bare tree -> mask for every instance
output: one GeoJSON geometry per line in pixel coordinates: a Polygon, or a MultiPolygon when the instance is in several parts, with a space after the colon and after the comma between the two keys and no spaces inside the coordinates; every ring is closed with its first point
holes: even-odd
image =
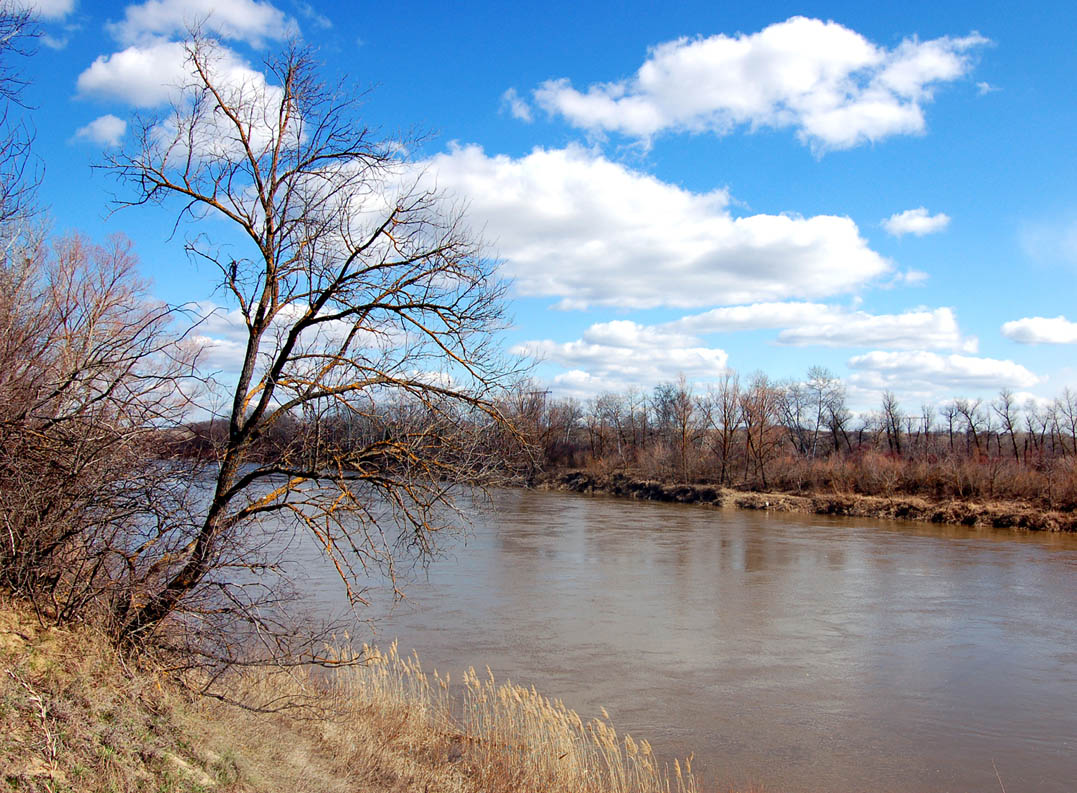
{"type": "Polygon", "coordinates": [[[709,407],[705,413],[714,437],[712,447],[720,462],[719,483],[723,485],[729,484],[729,473],[734,451],[734,443],[741,420],[739,375],[731,370],[727,370],[720,378],[716,388],[712,388],[708,394],[709,407]]]}
{"type": "Polygon", "coordinates": [[[196,234],[187,242],[191,255],[218,268],[221,286],[241,315],[247,340],[224,416],[229,430],[217,450],[209,497],[185,546],[165,560],[156,587],[128,598],[118,612],[120,637],[134,640],[156,630],[170,615],[183,625],[185,609],[198,607],[201,620],[217,602],[257,623],[262,614],[240,586],[221,573],[226,558],[255,564],[266,548],[270,524],[286,520],[308,533],[341,579],[354,603],[364,602],[359,575],[369,566],[380,567],[393,581],[400,547],[431,552],[436,531],[449,524],[456,486],[490,477],[493,463],[482,436],[500,418],[495,405],[501,389],[517,372],[502,354],[496,332],[505,325],[503,282],[455,207],[412,175],[397,141],[376,139],[359,119],[354,94],[324,85],[308,52],[293,46],[265,64],[267,81],[238,78],[222,66],[220,50],[211,40],[195,36],[187,44],[190,79],[164,117],[142,119],[134,147],[112,157],[105,165],[134,192],[126,204],[176,205],[179,219],[215,218],[230,225],[243,242],[231,249],[196,234]],[[251,451],[278,423],[333,413],[347,417],[357,428],[346,444],[321,435],[263,461],[251,451]]]}
{"type": "Polygon", "coordinates": [[[958,413],[955,402],[951,401],[941,406],[938,411],[941,417],[946,420],[949,450],[951,454],[954,452],[954,428],[958,413]]]}
{"type": "Polygon", "coordinates": [[[1060,444],[1065,450],[1065,443],[1062,439],[1062,429],[1068,436],[1070,446],[1069,449],[1073,454],[1077,454],[1077,394],[1067,386],[1055,401],[1055,407],[1058,417],[1060,444]]]}
{"type": "Polygon", "coordinates": [[[21,105],[21,95],[24,82],[12,59],[29,55],[38,32],[31,12],[26,5],[4,0],[0,4],[0,242],[6,248],[12,244],[12,239],[26,230],[24,222],[32,213],[35,193],[38,181],[31,156],[32,132],[26,121],[16,115],[16,111],[21,105]]]}
{"type": "Polygon", "coordinates": [[[777,386],[762,372],[754,374],[748,387],[742,391],[740,402],[742,421],[745,432],[745,479],[750,461],[754,459],[757,473],[763,488],[767,487],[766,471],[769,461],[777,455],[780,446],[781,432],[778,423],[781,389],[777,386]]]}
{"type": "MultiPolygon", "coordinates": [[[[827,367],[820,366],[812,366],[807,373],[806,387],[810,395],[810,404],[813,409],[812,436],[810,453],[812,458],[817,457],[818,451],[820,434],[824,425],[824,417],[829,413],[833,414],[833,405],[839,398],[844,402],[844,393],[840,382],[827,367]]],[[[834,449],[838,448],[835,441],[834,449]]]]}
{"type": "Polygon", "coordinates": [[[793,447],[798,454],[808,457],[811,447],[811,432],[810,420],[814,412],[810,404],[811,393],[805,385],[795,380],[791,380],[782,387],[778,406],[782,423],[786,428],[793,447]]]}
{"type": "Polygon", "coordinates": [[[903,414],[894,393],[888,390],[883,393],[881,407],[881,417],[884,429],[887,437],[888,449],[899,456],[902,454],[901,437],[901,425],[903,414]]]}
{"type": "Polygon", "coordinates": [[[176,527],[186,521],[181,510],[190,480],[187,470],[154,463],[167,457],[172,429],[188,408],[188,396],[194,385],[191,355],[172,332],[174,310],[149,300],[136,274],[129,242],[118,237],[98,247],[77,236],[46,245],[10,249],[0,264],[0,519],[5,539],[0,546],[0,581],[58,621],[108,614],[118,602],[154,576],[151,562],[175,549],[176,527]]]}
{"type": "Polygon", "coordinates": [[[1019,422],[1019,415],[1012,391],[1005,387],[1000,392],[997,400],[992,404],[992,408],[1000,419],[1002,429],[1008,434],[1015,462],[1020,460],[1020,455],[1016,439],[1016,428],[1019,422]]]}
{"type": "Polygon", "coordinates": [[[968,439],[971,439],[978,455],[982,452],[980,439],[982,427],[985,417],[981,409],[982,399],[969,400],[965,398],[961,398],[954,401],[953,406],[956,413],[965,422],[966,438],[966,452],[971,454],[971,450],[968,446],[968,439]]]}

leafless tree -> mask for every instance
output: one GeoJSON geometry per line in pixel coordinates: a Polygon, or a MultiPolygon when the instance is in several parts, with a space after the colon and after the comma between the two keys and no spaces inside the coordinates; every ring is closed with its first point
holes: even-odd
{"type": "Polygon", "coordinates": [[[968,445],[968,439],[971,439],[978,455],[982,452],[981,443],[982,427],[985,417],[981,409],[982,399],[971,400],[964,398],[954,400],[953,406],[957,415],[965,422],[966,440],[966,452],[972,453],[968,445]]]}
{"type": "Polygon", "coordinates": [[[1020,455],[1016,439],[1016,428],[1019,422],[1019,412],[1012,391],[1005,387],[1000,392],[996,401],[992,404],[992,408],[1000,420],[1002,428],[1009,438],[1015,462],[1020,460],[1020,455]]]}
{"type": "Polygon", "coordinates": [[[708,394],[708,407],[706,414],[713,435],[712,448],[719,460],[719,483],[723,485],[729,484],[729,475],[734,453],[734,443],[741,421],[739,376],[731,370],[727,370],[720,378],[716,387],[711,389],[708,394]]]}
{"type": "Polygon", "coordinates": [[[799,455],[808,456],[811,448],[811,431],[810,420],[814,412],[810,404],[811,394],[804,384],[792,379],[782,387],[778,405],[782,424],[785,426],[794,449],[799,455]]]}
{"type": "Polygon", "coordinates": [[[376,138],[361,122],[353,93],[324,85],[309,52],[294,46],[265,64],[266,80],[239,78],[222,66],[221,50],[210,40],[195,35],[187,44],[189,79],[166,115],[141,119],[133,145],[104,164],[131,192],[127,205],[160,204],[176,207],[178,218],[196,226],[187,246],[192,256],[217,268],[221,286],[242,317],[246,340],[225,415],[228,432],[215,452],[214,474],[188,543],[161,561],[157,586],[129,597],[118,611],[120,637],[137,641],[169,622],[187,627],[224,608],[258,625],[263,613],[242,587],[225,575],[228,559],[254,567],[270,549],[270,527],[286,521],[315,541],[355,604],[363,602],[362,572],[372,566],[394,579],[399,549],[430,553],[438,530],[452,523],[453,496],[460,483],[482,482],[494,473],[483,435],[500,422],[496,400],[518,368],[501,353],[497,331],[505,325],[504,290],[494,264],[464,223],[460,210],[423,184],[403,158],[406,145],[376,138]],[[286,420],[298,420],[308,436],[270,459],[259,459],[252,451],[262,437],[286,420]],[[240,236],[234,247],[214,243],[197,224],[207,217],[222,221],[240,236]],[[311,435],[311,418],[332,416],[353,427],[344,443],[327,434],[311,435]]]}
{"type": "Polygon", "coordinates": [[[153,561],[174,550],[175,528],[186,521],[183,511],[190,478],[186,469],[156,463],[169,455],[170,431],[184,415],[197,382],[193,378],[193,357],[173,332],[174,310],[148,299],[127,241],[118,237],[99,247],[80,237],[69,237],[54,244],[9,248],[0,265],[0,525],[5,539],[0,547],[0,582],[58,620],[108,615],[119,601],[154,578],[153,561]]]}
{"type": "Polygon", "coordinates": [[[4,0],[0,4],[0,242],[5,248],[11,246],[13,238],[26,231],[25,221],[33,213],[34,197],[38,181],[31,150],[33,132],[27,121],[17,114],[22,105],[20,99],[24,84],[14,60],[30,54],[37,31],[32,14],[27,5],[4,0]]]}
{"type": "Polygon", "coordinates": [[[901,425],[903,414],[894,393],[888,390],[883,393],[881,407],[881,418],[890,451],[900,456],[902,452],[901,437],[901,425]]]}
{"type": "Polygon", "coordinates": [[[946,422],[949,450],[952,454],[954,451],[954,428],[958,413],[955,402],[951,401],[946,403],[939,408],[939,414],[946,422]]]}
{"type": "Polygon", "coordinates": [[[778,421],[781,390],[762,372],[754,374],[748,387],[742,391],[740,402],[741,413],[745,434],[745,479],[747,479],[749,462],[755,461],[757,475],[763,488],[767,487],[767,467],[770,460],[775,457],[780,447],[782,433],[778,421]]]}
{"type": "MultiPolygon", "coordinates": [[[[840,382],[828,368],[821,366],[812,366],[807,373],[806,387],[810,395],[810,404],[813,409],[812,436],[810,454],[812,458],[817,456],[819,449],[819,440],[825,418],[828,414],[833,415],[835,403],[839,401],[844,402],[844,391],[840,382]]],[[[837,448],[836,438],[834,448],[837,448]]]]}
{"type": "Polygon", "coordinates": [[[1068,437],[1070,450],[1073,454],[1077,454],[1077,393],[1067,386],[1055,401],[1055,406],[1059,421],[1060,430],[1059,434],[1061,445],[1065,449],[1065,442],[1061,440],[1063,429],[1068,437]]]}

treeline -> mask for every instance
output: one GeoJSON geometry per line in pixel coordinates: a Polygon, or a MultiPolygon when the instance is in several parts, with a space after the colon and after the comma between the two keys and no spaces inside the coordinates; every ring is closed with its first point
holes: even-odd
{"type": "Polygon", "coordinates": [[[855,413],[848,407],[845,385],[825,368],[812,367],[803,381],[779,381],[760,373],[744,379],[732,371],[702,391],[682,380],[658,385],[650,392],[606,393],[587,401],[553,397],[540,387],[520,391],[506,408],[537,449],[533,474],[578,468],[601,474],[620,472],[648,479],[680,483],[707,483],[749,490],[857,493],[867,495],[1024,500],[1055,509],[1077,505],[1077,394],[1068,389],[1048,405],[1029,400],[1022,404],[1005,388],[992,400],[960,398],[907,410],[889,390],[883,394],[877,410],[855,413]]]}

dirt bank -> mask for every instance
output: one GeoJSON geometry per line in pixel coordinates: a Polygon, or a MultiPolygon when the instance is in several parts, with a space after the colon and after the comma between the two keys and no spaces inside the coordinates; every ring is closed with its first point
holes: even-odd
{"type": "Polygon", "coordinates": [[[990,502],[955,500],[933,501],[917,497],[897,496],[891,498],[845,493],[822,493],[806,494],[743,492],[711,485],[678,485],[633,478],[624,474],[602,476],[580,471],[570,471],[547,475],[536,484],[541,489],[586,493],[597,493],[635,499],[734,508],[888,519],[898,519],[951,525],[976,526],[1034,531],[1077,532],[1077,512],[1045,510],[1022,502],[990,502]]]}

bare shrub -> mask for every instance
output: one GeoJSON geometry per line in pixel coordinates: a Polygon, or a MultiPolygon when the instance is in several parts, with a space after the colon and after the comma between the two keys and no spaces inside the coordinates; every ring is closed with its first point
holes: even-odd
{"type": "Polygon", "coordinates": [[[167,431],[176,425],[189,405],[183,384],[193,387],[192,358],[172,330],[173,309],[150,301],[135,274],[136,263],[127,241],[119,237],[100,247],[76,235],[45,245],[13,249],[0,263],[0,524],[0,583],[64,620],[83,615],[92,605],[107,613],[122,591],[135,589],[152,573],[142,559],[152,545],[155,559],[166,552],[170,521],[181,519],[189,478],[184,471],[151,462],[167,455],[167,431]]]}

